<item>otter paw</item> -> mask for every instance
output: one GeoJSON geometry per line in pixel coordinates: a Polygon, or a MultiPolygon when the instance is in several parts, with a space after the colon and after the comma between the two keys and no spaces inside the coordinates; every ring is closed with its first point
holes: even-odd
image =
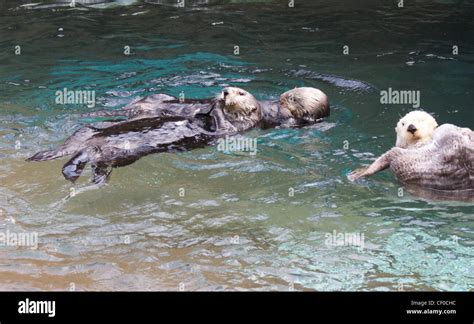
{"type": "Polygon", "coordinates": [[[352,181],[353,182],[357,180],[365,175],[365,170],[366,172],[367,168],[360,168],[350,172],[347,176],[348,180],[352,181]]]}

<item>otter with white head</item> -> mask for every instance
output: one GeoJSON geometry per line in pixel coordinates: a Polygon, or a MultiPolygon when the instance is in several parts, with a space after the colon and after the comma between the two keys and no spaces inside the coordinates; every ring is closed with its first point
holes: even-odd
{"type": "Polygon", "coordinates": [[[247,91],[236,87],[225,87],[217,98],[217,102],[221,104],[223,116],[220,120],[225,120],[232,124],[232,126],[226,127],[225,124],[220,125],[219,129],[231,129],[234,127],[240,132],[256,126],[263,128],[269,128],[278,126],[289,127],[310,125],[322,121],[324,118],[329,116],[329,102],[327,96],[319,89],[307,87],[296,88],[288,91],[282,94],[278,101],[270,100],[263,100],[259,101],[251,94],[247,91]]]}
{"type": "Polygon", "coordinates": [[[446,191],[454,194],[454,199],[458,195],[474,197],[474,132],[467,128],[462,128],[449,124],[444,124],[438,127],[432,116],[424,112],[418,111],[407,114],[397,125],[397,145],[380,157],[367,168],[354,171],[348,175],[349,180],[353,181],[362,177],[370,176],[389,167],[400,182],[421,188],[439,191],[446,191]]]}
{"type": "Polygon", "coordinates": [[[244,131],[256,126],[261,118],[260,106],[254,97],[246,91],[235,88],[226,88],[212,103],[204,104],[205,112],[195,113],[195,117],[167,116],[134,118],[121,122],[101,124],[103,127],[86,126],[73,133],[61,146],[54,150],[38,152],[27,161],[45,161],[69,155],[74,155],[63,167],[63,174],[65,178],[73,182],[81,175],[87,162],[91,164],[93,172],[93,183],[102,184],[107,180],[111,172],[111,168],[129,165],[144,156],[153,153],[185,151],[214,144],[219,137],[244,131]]]}
{"type": "Polygon", "coordinates": [[[194,117],[200,114],[207,114],[213,109],[216,102],[219,103],[226,116],[233,120],[240,122],[249,119],[254,120],[261,117],[260,105],[253,95],[243,89],[235,87],[225,87],[215,98],[197,99],[179,99],[175,97],[164,94],[156,94],[135,100],[122,109],[109,111],[105,110],[87,113],[83,114],[82,117],[127,117],[128,120],[135,119],[155,117],[194,117]]]}
{"type": "Polygon", "coordinates": [[[187,99],[181,100],[165,94],[156,94],[134,101],[122,109],[109,111],[100,111],[84,114],[83,117],[125,117],[129,120],[154,117],[192,117],[203,116],[209,113],[216,101],[221,102],[221,106],[226,107],[224,112],[229,120],[233,120],[240,124],[244,119],[254,126],[256,119],[260,117],[259,127],[270,128],[279,126],[290,127],[310,125],[321,121],[329,115],[329,104],[328,97],[319,89],[308,87],[296,88],[285,92],[276,100],[265,100],[257,101],[253,95],[243,89],[235,87],[225,87],[217,98],[203,99],[187,99]]]}
{"type": "Polygon", "coordinates": [[[260,125],[263,128],[270,128],[278,126],[287,127],[296,127],[310,125],[323,121],[324,118],[329,116],[329,103],[328,98],[321,90],[310,87],[300,87],[285,92],[281,94],[278,101],[268,100],[259,101],[262,108],[262,121],[260,125]]]}
{"type": "Polygon", "coordinates": [[[434,133],[438,125],[435,119],[429,114],[423,111],[417,110],[409,113],[399,120],[395,129],[397,136],[396,145],[397,147],[406,148],[416,145],[421,145],[425,144],[432,139],[434,133]]]}
{"type": "Polygon", "coordinates": [[[233,135],[261,125],[262,117],[262,107],[252,94],[242,89],[233,87],[226,87],[215,99],[193,100],[179,101],[167,95],[159,94],[139,100],[121,110],[110,112],[99,112],[88,114],[88,116],[101,117],[122,116],[130,118],[124,121],[102,123],[99,127],[87,126],[78,130],[67,139],[64,144],[54,150],[40,152],[31,157],[27,161],[45,161],[69,155],[74,155],[63,167],[63,174],[65,178],[73,182],[80,176],[86,164],[90,163],[93,170],[93,182],[99,184],[105,182],[109,176],[111,168],[129,165],[143,156],[153,153],[182,151],[214,144],[219,137],[226,135],[233,135]]]}
{"type": "MultiPolygon", "coordinates": [[[[223,131],[233,133],[245,131],[258,125],[262,118],[261,106],[254,96],[247,91],[236,87],[225,87],[217,98],[217,102],[221,109],[222,113],[221,118],[218,118],[218,122],[217,129],[223,131]]],[[[215,114],[220,114],[219,109],[215,109],[215,114]]]]}
{"type": "Polygon", "coordinates": [[[234,87],[226,87],[218,98],[224,103],[223,111],[227,120],[231,121],[235,124],[244,123],[246,129],[257,125],[263,128],[269,128],[279,126],[288,127],[310,125],[318,122],[329,116],[329,104],[327,96],[319,89],[307,87],[296,88],[288,91],[282,94],[278,101],[266,100],[257,101],[253,95],[242,89],[234,87]]]}

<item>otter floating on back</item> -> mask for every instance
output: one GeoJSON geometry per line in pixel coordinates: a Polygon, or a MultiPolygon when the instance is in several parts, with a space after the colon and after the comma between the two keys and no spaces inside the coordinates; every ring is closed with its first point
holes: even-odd
{"type": "MultiPolygon", "coordinates": [[[[248,92],[242,89],[235,87],[225,87],[221,93],[218,99],[225,99],[230,102],[239,96],[239,104],[255,105],[259,104],[261,112],[260,121],[258,126],[262,128],[271,128],[279,126],[288,127],[294,127],[310,125],[321,121],[330,114],[328,97],[319,89],[308,87],[301,87],[290,90],[282,94],[278,100],[262,100],[257,103],[255,98],[248,92]]],[[[82,116],[91,117],[126,117],[130,120],[131,119],[154,117],[174,117],[178,116],[187,117],[195,117],[199,114],[207,114],[215,99],[190,99],[180,100],[174,97],[164,94],[156,94],[133,101],[122,109],[110,111],[99,111],[85,114],[82,116]]],[[[233,111],[227,111],[230,119],[233,111]]]]}
{"type": "Polygon", "coordinates": [[[401,183],[427,189],[449,192],[455,195],[458,191],[460,195],[474,197],[474,132],[467,128],[462,128],[449,124],[444,124],[438,127],[436,122],[432,116],[425,112],[415,111],[408,114],[399,121],[396,128],[397,136],[396,146],[381,156],[367,168],[362,170],[357,170],[349,174],[348,178],[353,181],[362,177],[370,176],[389,167],[401,183]]]}
{"type": "Polygon", "coordinates": [[[83,127],[71,135],[61,146],[54,150],[38,152],[26,161],[44,161],[72,155],[71,159],[63,166],[62,173],[66,179],[74,183],[82,173],[86,165],[90,162],[93,173],[93,183],[102,184],[107,180],[111,172],[111,168],[129,165],[143,156],[154,153],[185,151],[213,144],[220,136],[236,134],[255,127],[260,121],[261,117],[260,107],[256,99],[250,94],[242,91],[243,95],[234,97],[224,95],[205,106],[207,111],[194,117],[150,117],[134,119],[123,122],[109,123],[107,127],[100,128],[91,126],[83,127]]]}
{"type": "Polygon", "coordinates": [[[213,99],[179,101],[169,95],[159,94],[135,101],[121,110],[111,112],[105,111],[88,114],[88,116],[99,116],[103,117],[122,116],[130,118],[124,121],[102,123],[100,127],[87,126],[78,130],[66,140],[64,144],[54,150],[40,152],[29,158],[28,161],[45,161],[69,155],[74,155],[64,166],[62,171],[65,178],[73,182],[80,176],[86,164],[90,162],[93,172],[93,182],[97,184],[105,183],[111,172],[111,168],[129,165],[143,156],[153,153],[184,151],[213,144],[220,136],[233,135],[264,124],[270,127],[286,123],[293,125],[316,122],[320,118],[329,115],[329,107],[326,96],[317,89],[309,88],[294,89],[282,95],[279,103],[268,103],[263,106],[268,107],[266,113],[262,114],[262,106],[251,93],[239,88],[229,87],[224,89],[218,97],[213,99]],[[262,122],[264,115],[267,119],[262,122]]]}

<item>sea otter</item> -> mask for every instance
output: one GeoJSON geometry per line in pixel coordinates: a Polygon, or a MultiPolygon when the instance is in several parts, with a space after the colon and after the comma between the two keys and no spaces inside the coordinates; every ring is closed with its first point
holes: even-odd
{"type": "Polygon", "coordinates": [[[417,111],[408,114],[400,120],[396,127],[397,135],[396,146],[381,156],[366,169],[357,170],[349,174],[348,178],[353,181],[360,178],[372,175],[387,168],[391,169],[399,181],[410,186],[415,186],[419,188],[455,193],[459,191],[461,195],[474,197],[474,132],[467,128],[462,128],[449,124],[444,124],[438,127],[436,122],[432,116],[425,112],[417,111]]]}
{"type": "Polygon", "coordinates": [[[113,124],[101,128],[90,126],[83,127],[74,133],[56,150],[39,152],[32,156],[26,161],[45,161],[69,155],[74,155],[63,167],[62,172],[65,178],[73,183],[80,176],[86,164],[90,162],[93,172],[93,183],[98,184],[105,183],[111,172],[111,168],[129,165],[143,156],[153,153],[184,151],[213,144],[220,137],[226,135],[233,135],[247,130],[256,126],[261,121],[261,109],[256,99],[250,94],[240,89],[238,93],[234,93],[235,89],[229,89],[213,101],[208,111],[195,117],[170,116],[150,117],[139,118],[113,124]]]}
{"type": "Polygon", "coordinates": [[[263,128],[268,128],[278,126],[289,127],[310,125],[321,121],[330,114],[328,97],[321,90],[310,87],[300,87],[284,92],[280,97],[278,101],[260,101],[263,116],[261,124],[263,128]]]}
{"type": "Polygon", "coordinates": [[[415,110],[407,114],[399,120],[395,129],[397,135],[396,144],[397,147],[406,148],[425,144],[431,140],[435,131],[438,126],[438,124],[434,118],[429,114],[420,110],[415,110]]]}
{"type": "MultiPolygon", "coordinates": [[[[261,112],[261,119],[259,125],[262,128],[270,128],[278,126],[290,127],[310,125],[320,121],[329,116],[329,104],[327,96],[319,89],[308,87],[302,87],[290,90],[282,94],[278,100],[263,100],[258,102],[261,112]]],[[[208,113],[213,103],[213,99],[192,99],[178,100],[177,98],[164,94],[156,94],[140,99],[136,100],[131,103],[122,109],[110,111],[100,111],[84,114],[85,117],[124,117],[131,119],[172,116],[194,117],[208,113]]],[[[255,99],[250,93],[240,88],[234,87],[225,87],[221,93],[221,97],[226,96],[230,101],[234,97],[238,96],[242,99],[246,99],[250,102],[254,103],[255,99]]]]}

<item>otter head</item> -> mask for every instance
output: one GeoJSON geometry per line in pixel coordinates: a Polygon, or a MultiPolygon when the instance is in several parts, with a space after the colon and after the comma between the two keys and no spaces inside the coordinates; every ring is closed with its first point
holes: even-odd
{"type": "Polygon", "coordinates": [[[309,87],[300,87],[288,91],[282,94],[279,101],[281,115],[284,117],[291,117],[297,120],[311,122],[321,118],[329,116],[329,106],[328,97],[323,92],[318,89],[309,87]]]}
{"type": "Polygon", "coordinates": [[[435,130],[438,126],[436,120],[429,114],[423,111],[412,111],[399,120],[395,129],[397,134],[396,147],[406,148],[418,144],[427,142],[431,140],[435,130]]]}
{"type": "Polygon", "coordinates": [[[254,96],[245,90],[235,87],[225,87],[218,97],[218,101],[222,103],[223,109],[222,109],[225,116],[231,122],[242,122],[248,124],[250,128],[255,125],[261,118],[261,109],[260,105],[254,96]]]}

